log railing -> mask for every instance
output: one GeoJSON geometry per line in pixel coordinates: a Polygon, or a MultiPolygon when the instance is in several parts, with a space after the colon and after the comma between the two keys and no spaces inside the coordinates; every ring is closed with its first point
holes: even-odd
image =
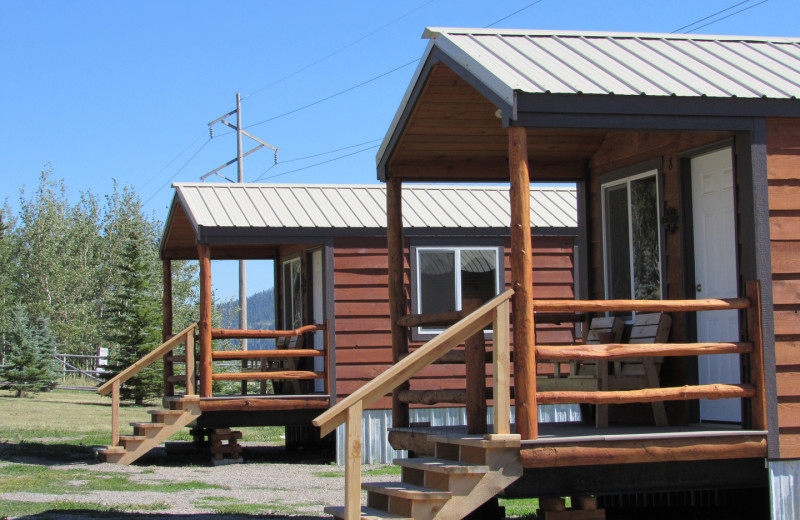
{"type": "Polygon", "coordinates": [[[407,381],[417,373],[463,342],[491,324],[494,332],[493,366],[494,406],[494,436],[510,434],[510,393],[509,332],[510,300],[514,290],[509,290],[489,301],[428,342],[313,420],[313,424],[321,429],[321,436],[328,434],[341,424],[346,422],[345,491],[345,520],[354,520],[360,517],[361,445],[362,433],[361,428],[362,410],[407,381]]]}
{"type": "Polygon", "coordinates": [[[595,360],[604,361],[623,358],[657,356],[692,356],[722,354],[745,354],[750,356],[750,382],[745,384],[713,384],[663,388],[649,388],[621,391],[549,391],[536,393],[536,404],[551,404],[574,403],[601,404],[644,403],[657,401],[734,398],[751,398],[751,427],[761,431],[767,429],[762,341],[760,284],[756,281],[749,281],[746,286],[747,294],[745,298],[686,300],[534,300],[534,309],[540,313],[561,312],[603,312],[626,311],[649,312],[688,312],[734,310],[745,310],[747,342],[707,343],[635,344],[611,344],[566,346],[548,345],[535,345],[535,358],[553,361],[595,360]]]}
{"type": "Polygon", "coordinates": [[[291,330],[255,330],[233,329],[211,329],[211,339],[271,339],[297,337],[318,331],[323,331],[323,344],[321,350],[311,349],[242,350],[234,351],[213,351],[210,345],[201,345],[200,385],[202,397],[212,397],[212,381],[250,381],[322,379],[325,394],[330,394],[329,368],[329,347],[328,328],[327,323],[310,325],[291,330]],[[323,372],[304,370],[266,370],[263,365],[260,371],[214,373],[211,362],[225,360],[260,360],[264,361],[294,358],[308,358],[323,357],[323,372]]]}
{"type": "Polygon", "coordinates": [[[101,395],[106,395],[110,392],[112,396],[112,446],[119,446],[119,423],[120,389],[121,385],[147,367],[170,353],[174,348],[183,343],[186,345],[186,372],[184,376],[186,387],[186,395],[195,395],[194,345],[196,322],[171,338],[99,387],[96,391],[101,395]]]}

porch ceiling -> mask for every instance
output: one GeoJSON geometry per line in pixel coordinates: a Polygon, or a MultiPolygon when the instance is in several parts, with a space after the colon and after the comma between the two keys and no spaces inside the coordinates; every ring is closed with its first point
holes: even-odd
{"type": "MultiPolygon", "coordinates": [[[[388,176],[423,181],[455,174],[462,180],[506,180],[508,176],[508,129],[503,127],[503,120],[496,115],[499,108],[446,65],[440,63],[434,66],[404,127],[387,165],[388,176]]],[[[601,145],[607,132],[598,130],[544,130],[529,130],[527,143],[532,178],[539,180],[583,179],[584,166],[601,145]]]]}

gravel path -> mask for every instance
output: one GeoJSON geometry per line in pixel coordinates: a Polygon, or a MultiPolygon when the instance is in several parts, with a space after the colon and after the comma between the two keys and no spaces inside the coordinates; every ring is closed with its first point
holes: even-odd
{"type": "MultiPolygon", "coordinates": [[[[207,518],[252,518],[255,513],[271,519],[311,519],[330,518],[322,512],[326,505],[342,505],[344,495],[343,467],[321,462],[310,453],[291,454],[280,448],[246,448],[243,453],[246,463],[211,466],[188,456],[166,458],[163,448],[154,450],[134,466],[120,466],[115,464],[82,462],[51,465],[44,461],[33,459],[9,461],[44,464],[59,470],[81,469],[99,473],[116,473],[128,475],[131,481],[151,484],[199,481],[219,488],[212,487],[165,493],[157,491],[111,491],[79,490],[86,482],[69,482],[76,487],[76,493],[56,496],[29,491],[0,494],[0,518],[2,518],[2,500],[38,502],[65,500],[107,505],[144,504],[163,506],[145,512],[148,520],[186,517],[201,518],[215,512],[212,506],[244,504],[257,504],[249,515],[215,514],[207,518]]],[[[399,475],[380,475],[369,480],[399,481],[399,475]]],[[[76,518],[75,514],[65,512],[48,518],[76,518]]],[[[364,471],[386,466],[364,466],[364,471]]],[[[120,513],[119,518],[130,518],[135,515],[120,513]]]]}

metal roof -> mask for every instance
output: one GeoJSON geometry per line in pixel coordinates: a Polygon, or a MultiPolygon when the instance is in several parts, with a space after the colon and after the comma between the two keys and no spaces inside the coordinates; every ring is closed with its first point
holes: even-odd
{"type": "Polygon", "coordinates": [[[800,39],[632,33],[552,32],[428,28],[424,35],[462,65],[467,67],[510,102],[513,91],[532,93],[587,94],[792,99],[800,96],[800,39]]]}
{"type": "MultiPolygon", "coordinates": [[[[218,183],[174,183],[173,187],[194,228],[278,228],[289,229],[330,228],[353,229],[384,228],[386,224],[386,187],[382,185],[329,185],[218,183]]],[[[404,228],[508,228],[510,221],[510,206],[508,188],[500,186],[461,186],[403,185],[403,208],[404,228]]],[[[531,187],[531,225],[540,228],[569,228],[577,226],[577,199],[575,189],[570,187],[531,187]]]]}

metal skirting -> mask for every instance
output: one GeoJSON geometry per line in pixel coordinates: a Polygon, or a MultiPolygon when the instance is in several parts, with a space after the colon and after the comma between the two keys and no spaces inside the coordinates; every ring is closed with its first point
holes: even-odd
{"type": "Polygon", "coordinates": [[[772,520],[797,520],[800,516],[800,460],[786,460],[784,461],[769,461],[771,513],[772,520]]]}
{"type": "MultiPolygon", "coordinates": [[[[405,457],[407,452],[394,450],[388,443],[388,430],[392,422],[392,415],[391,410],[365,410],[362,415],[362,463],[371,464],[391,464],[394,458],[405,457]]],[[[422,408],[410,410],[410,422],[415,423],[428,422],[433,426],[457,426],[466,424],[466,409],[462,407],[450,408],[422,408]]],[[[539,422],[567,422],[580,421],[580,411],[578,405],[538,405],[539,422]]],[[[342,464],[345,456],[344,431],[344,425],[340,425],[336,431],[336,458],[337,464],[342,464]]],[[[487,417],[490,423],[492,419],[492,406],[487,409],[487,417]]],[[[514,418],[514,406],[511,410],[512,422],[514,418]]]]}

